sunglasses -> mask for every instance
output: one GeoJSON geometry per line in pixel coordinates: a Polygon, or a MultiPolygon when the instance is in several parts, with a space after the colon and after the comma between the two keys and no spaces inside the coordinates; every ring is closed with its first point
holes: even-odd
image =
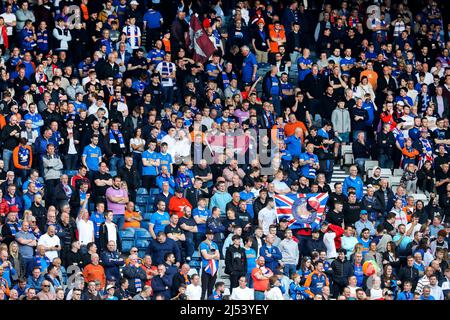
{"type": "Polygon", "coordinates": [[[51,286],[49,285],[43,285],[43,287],[48,288],[51,286]]]}

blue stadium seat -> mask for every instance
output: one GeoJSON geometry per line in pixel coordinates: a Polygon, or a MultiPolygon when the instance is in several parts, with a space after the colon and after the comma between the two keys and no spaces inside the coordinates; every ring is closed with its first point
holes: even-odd
{"type": "Polygon", "coordinates": [[[122,240],[122,252],[127,253],[129,252],[134,245],[134,240],[122,240]]]}
{"type": "Polygon", "coordinates": [[[154,211],[154,207],[153,204],[147,204],[145,207],[145,213],[154,213],[155,209],[154,211]]]}
{"type": "Polygon", "coordinates": [[[149,239],[151,236],[149,231],[143,228],[139,228],[141,229],[135,229],[135,239],[139,240],[140,239],[149,239]]]}
{"type": "Polygon", "coordinates": [[[156,195],[155,196],[160,193],[160,190],[157,188],[152,188],[151,190],[150,188],[150,193],[148,194],[152,195],[156,195]]]}
{"type": "Polygon", "coordinates": [[[144,229],[148,230],[149,228],[149,221],[145,220],[144,220],[142,221],[141,221],[140,225],[142,229],[144,229]]]}
{"type": "Polygon", "coordinates": [[[134,240],[135,238],[135,229],[131,228],[127,228],[127,229],[120,231],[119,230],[119,235],[122,240],[134,240]]]}
{"type": "Polygon", "coordinates": [[[147,204],[149,196],[147,195],[137,195],[136,200],[136,204],[140,206],[145,206],[147,204]]]}
{"type": "Polygon", "coordinates": [[[137,248],[143,248],[147,249],[149,245],[149,241],[147,240],[141,239],[139,239],[135,241],[134,244],[137,248]]]}
{"type": "Polygon", "coordinates": [[[65,174],[69,176],[70,177],[76,176],[75,175],[79,172],[76,170],[65,170],[64,173],[65,174]]]}
{"type": "Polygon", "coordinates": [[[109,174],[113,177],[117,175],[117,171],[110,171],[109,174]]]}
{"type": "Polygon", "coordinates": [[[146,210],[146,211],[143,215],[143,220],[150,221],[153,214],[153,213],[146,210]]]}
{"type": "Polygon", "coordinates": [[[148,195],[147,189],[143,188],[139,188],[137,191],[137,195],[148,195]]]}

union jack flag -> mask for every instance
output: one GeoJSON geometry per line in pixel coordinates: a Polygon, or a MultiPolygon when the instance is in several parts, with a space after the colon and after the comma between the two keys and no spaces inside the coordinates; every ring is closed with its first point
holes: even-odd
{"type": "Polygon", "coordinates": [[[291,229],[315,229],[319,227],[325,212],[326,205],[328,198],[328,193],[314,193],[312,194],[297,194],[275,195],[274,197],[278,223],[283,218],[288,219],[288,227],[291,229]],[[312,198],[316,198],[320,205],[317,211],[311,211],[307,209],[307,201],[312,198]]]}
{"type": "Polygon", "coordinates": [[[214,276],[215,275],[217,271],[217,267],[216,262],[218,260],[211,259],[209,260],[207,265],[204,269],[204,271],[212,276],[214,276]]]}

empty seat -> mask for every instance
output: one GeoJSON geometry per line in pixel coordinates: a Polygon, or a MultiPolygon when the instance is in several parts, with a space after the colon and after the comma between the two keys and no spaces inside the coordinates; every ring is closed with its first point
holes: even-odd
{"type": "Polygon", "coordinates": [[[403,175],[404,171],[403,169],[394,169],[394,171],[393,175],[395,176],[399,176],[401,177],[403,175]]]}
{"type": "Polygon", "coordinates": [[[150,221],[153,214],[153,213],[145,211],[147,212],[143,213],[143,220],[148,221],[150,221]]]}
{"type": "Polygon", "coordinates": [[[372,169],[378,166],[378,161],[376,160],[366,160],[364,165],[365,171],[366,171],[370,169],[372,169]]]}
{"type": "Polygon", "coordinates": [[[428,195],[422,194],[416,193],[418,194],[411,194],[412,198],[413,196],[415,201],[416,201],[420,200],[424,202],[428,202],[429,200],[427,196],[428,195]]]}
{"type": "Polygon", "coordinates": [[[148,248],[149,245],[149,241],[144,239],[140,239],[136,240],[134,244],[137,248],[141,248],[144,249],[148,248]]]}
{"type": "Polygon", "coordinates": [[[134,240],[122,240],[122,252],[129,252],[134,245],[134,240]]]}
{"type": "Polygon", "coordinates": [[[129,239],[134,239],[135,237],[135,229],[131,228],[127,228],[127,229],[119,231],[119,235],[122,240],[129,239]]]}
{"type": "Polygon", "coordinates": [[[137,195],[146,195],[148,194],[147,189],[143,188],[139,188],[137,191],[137,195]]]}
{"type": "Polygon", "coordinates": [[[390,177],[392,176],[392,172],[391,169],[387,168],[382,168],[381,171],[381,176],[384,177],[390,177]]]}
{"type": "Polygon", "coordinates": [[[389,180],[389,184],[392,186],[399,186],[400,184],[401,177],[397,176],[391,176],[389,180]]]}
{"type": "Polygon", "coordinates": [[[145,220],[142,220],[140,224],[141,228],[144,229],[148,230],[149,228],[149,221],[145,220]]]}
{"type": "Polygon", "coordinates": [[[141,206],[145,206],[147,204],[149,196],[147,195],[137,195],[136,200],[136,204],[141,206]]]}
{"type": "Polygon", "coordinates": [[[156,195],[160,193],[160,192],[159,188],[152,188],[151,190],[150,188],[150,193],[148,194],[152,195],[156,195]]]}
{"type": "Polygon", "coordinates": [[[138,228],[140,229],[135,229],[135,238],[138,239],[149,239],[151,236],[149,231],[143,228],[138,228]]]}

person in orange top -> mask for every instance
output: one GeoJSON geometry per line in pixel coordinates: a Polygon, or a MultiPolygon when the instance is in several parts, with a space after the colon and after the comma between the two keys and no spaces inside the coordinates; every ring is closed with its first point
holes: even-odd
{"type": "Polygon", "coordinates": [[[86,266],[83,271],[83,276],[86,283],[97,280],[100,281],[101,287],[103,290],[105,287],[106,281],[106,277],[104,269],[99,263],[99,255],[95,253],[91,255],[91,263],[86,266]]]}
{"type": "Polygon", "coordinates": [[[171,50],[170,35],[170,30],[166,30],[166,31],[163,36],[162,40],[165,52],[169,52],[170,54],[171,50]]]}
{"type": "Polygon", "coordinates": [[[413,142],[411,138],[407,138],[405,142],[405,146],[403,147],[402,152],[403,157],[402,158],[402,167],[405,168],[408,164],[412,163],[414,164],[419,154],[419,151],[412,146],[413,142]]]}
{"type": "Polygon", "coordinates": [[[252,270],[251,275],[253,282],[255,300],[264,300],[264,292],[269,289],[269,279],[274,275],[272,271],[265,266],[265,259],[263,256],[259,256],[256,262],[257,266],[252,270]]]}
{"type": "Polygon", "coordinates": [[[374,91],[376,90],[377,84],[378,75],[373,69],[373,62],[369,61],[368,63],[367,61],[367,69],[361,72],[360,76],[360,80],[365,76],[366,76],[374,91]]]}
{"type": "Polygon", "coordinates": [[[279,46],[285,44],[286,42],[286,36],[284,28],[279,21],[278,21],[274,23],[273,28],[273,29],[269,27],[270,29],[269,33],[270,39],[270,51],[273,55],[274,54],[279,52],[279,46]]]}
{"type": "Polygon", "coordinates": [[[289,122],[284,126],[284,130],[285,136],[286,138],[295,134],[295,129],[299,127],[302,131],[302,143],[304,142],[304,138],[308,135],[308,131],[305,125],[302,121],[298,121],[295,115],[296,114],[290,114],[289,117],[289,122]]]}
{"type": "Polygon", "coordinates": [[[284,125],[285,126],[283,119],[283,116],[278,116],[275,124],[272,128],[271,131],[271,141],[272,139],[273,143],[276,143],[284,141],[285,135],[284,125]]]}
{"type": "Polygon", "coordinates": [[[183,189],[178,187],[175,191],[175,196],[172,197],[169,202],[169,215],[176,214],[179,218],[183,217],[183,209],[186,205],[192,209],[193,208],[191,204],[189,202],[183,195],[183,189]]]}
{"type": "Polygon", "coordinates": [[[0,114],[0,130],[4,128],[6,125],[6,119],[4,115],[2,114],[0,114]]]}
{"type": "Polygon", "coordinates": [[[33,159],[33,156],[31,146],[27,145],[27,139],[25,138],[20,138],[19,143],[19,145],[14,148],[13,153],[13,161],[15,169],[24,171],[24,174],[20,174],[24,179],[26,175],[31,168],[33,159]]]}
{"type": "Polygon", "coordinates": [[[152,264],[152,259],[150,255],[146,255],[143,260],[141,266],[141,268],[145,271],[147,275],[147,279],[145,283],[145,285],[151,286],[151,281],[153,277],[158,275],[157,267],[153,265],[152,264]]]}
{"type": "Polygon", "coordinates": [[[140,228],[142,217],[140,213],[136,211],[135,212],[135,207],[133,201],[132,203],[131,201],[127,203],[125,212],[124,216],[125,220],[123,227],[123,229],[132,228],[140,228]]]}
{"type": "Polygon", "coordinates": [[[405,213],[408,222],[411,222],[411,218],[415,212],[416,210],[414,202],[414,197],[410,196],[408,196],[406,200],[407,200],[407,202],[406,206],[402,209],[405,213]]]}

